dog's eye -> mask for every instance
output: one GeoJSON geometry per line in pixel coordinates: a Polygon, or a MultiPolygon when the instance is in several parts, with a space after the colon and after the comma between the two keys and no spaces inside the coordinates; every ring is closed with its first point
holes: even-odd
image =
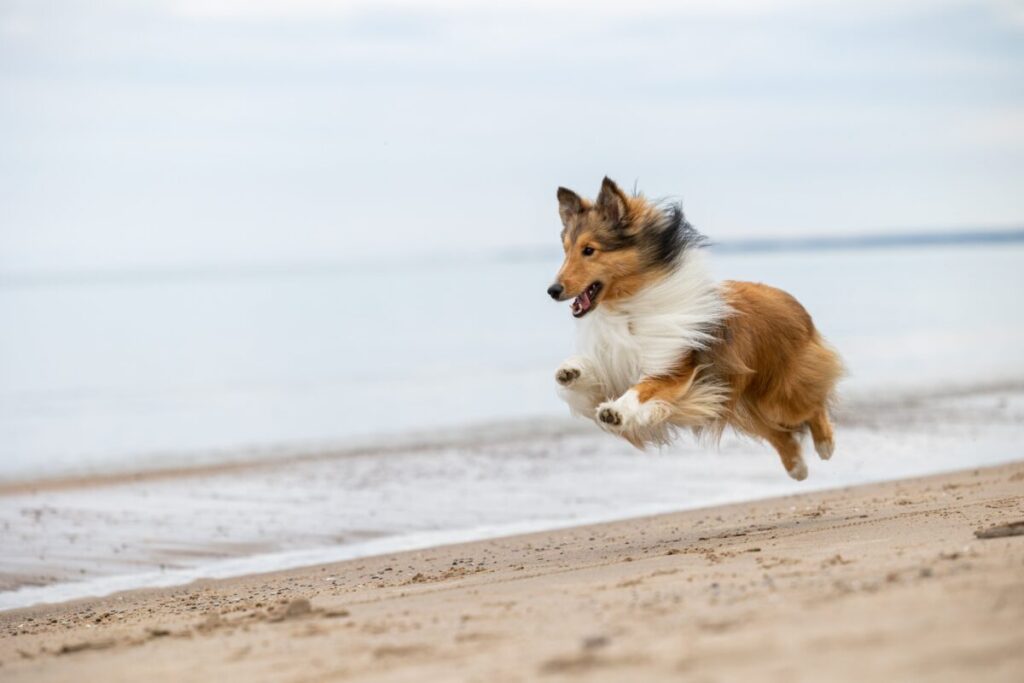
{"type": "Polygon", "coordinates": [[[590,256],[594,254],[595,250],[592,246],[587,246],[583,248],[582,253],[585,256],[590,256]]]}

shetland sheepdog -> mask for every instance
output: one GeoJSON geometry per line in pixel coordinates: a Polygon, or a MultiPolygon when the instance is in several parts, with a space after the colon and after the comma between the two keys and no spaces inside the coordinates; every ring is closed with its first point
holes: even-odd
{"type": "Polygon", "coordinates": [[[679,204],[650,202],[641,195],[628,195],[606,177],[594,202],[562,187],[557,190],[565,259],[548,293],[556,301],[572,300],[571,313],[578,321],[577,353],[558,367],[555,377],[561,393],[573,412],[591,419],[607,431],[622,436],[638,448],[669,443],[681,427],[716,441],[726,426],[769,443],[778,453],[787,474],[799,481],[808,475],[798,436],[808,429],[819,457],[829,460],[834,450],[834,433],[828,410],[844,368],[838,354],[823,340],[804,307],[788,293],[760,283],[713,280],[705,261],[705,238],[687,222],[679,204]]]}

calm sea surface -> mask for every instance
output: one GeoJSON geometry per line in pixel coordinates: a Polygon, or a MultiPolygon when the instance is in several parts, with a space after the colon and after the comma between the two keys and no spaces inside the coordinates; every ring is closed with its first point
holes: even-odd
{"type": "MultiPolygon", "coordinates": [[[[499,261],[473,257],[428,265],[363,264],[334,270],[206,274],[185,277],[9,282],[0,287],[0,481],[73,473],[126,470],[243,457],[431,429],[455,429],[471,423],[566,414],[553,389],[552,371],[572,347],[573,323],[566,304],[556,305],[544,295],[558,264],[554,253],[551,260],[499,261]]],[[[1024,243],[711,255],[718,276],[767,282],[789,290],[805,303],[822,331],[840,349],[851,371],[843,393],[858,398],[1024,379],[1024,243]]]]}

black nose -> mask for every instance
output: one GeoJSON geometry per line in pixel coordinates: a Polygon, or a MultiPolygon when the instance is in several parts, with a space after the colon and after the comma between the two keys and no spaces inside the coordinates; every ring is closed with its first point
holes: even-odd
{"type": "Polygon", "coordinates": [[[548,288],[547,292],[553,299],[558,300],[564,291],[564,287],[559,283],[555,283],[548,288]]]}

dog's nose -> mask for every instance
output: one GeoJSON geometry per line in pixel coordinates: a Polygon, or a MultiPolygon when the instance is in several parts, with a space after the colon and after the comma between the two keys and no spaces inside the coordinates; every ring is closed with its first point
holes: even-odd
{"type": "Polygon", "coordinates": [[[558,300],[564,291],[564,287],[559,283],[555,283],[548,288],[547,292],[553,299],[558,300]]]}

